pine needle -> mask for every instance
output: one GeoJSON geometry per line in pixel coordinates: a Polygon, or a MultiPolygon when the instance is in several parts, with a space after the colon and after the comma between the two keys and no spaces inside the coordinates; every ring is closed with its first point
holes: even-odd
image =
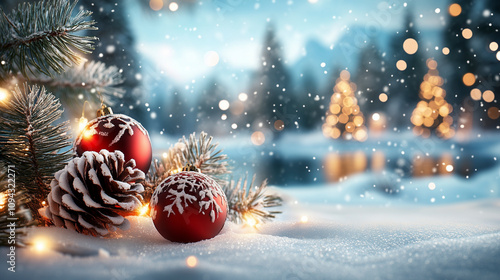
{"type": "Polygon", "coordinates": [[[96,30],[95,21],[84,20],[92,13],[88,11],[79,11],[76,16],[72,17],[72,13],[78,1],[71,3],[67,0],[49,0],[32,3],[22,3],[8,15],[0,9],[0,60],[4,62],[0,64],[0,78],[14,71],[20,71],[24,77],[28,77],[28,73],[41,73],[50,76],[54,73],[60,73],[64,71],[66,66],[77,65],[82,62],[82,58],[76,53],[89,53],[94,49],[93,42],[98,38],[86,36],[74,35],[75,33],[87,30],[96,30]]]}
{"type": "Polygon", "coordinates": [[[239,224],[245,223],[252,226],[267,222],[275,218],[282,211],[268,211],[266,208],[276,207],[281,206],[282,199],[278,195],[266,193],[267,189],[267,180],[264,180],[259,187],[253,187],[255,182],[255,175],[254,175],[249,185],[246,176],[243,181],[241,177],[236,183],[233,179],[229,184],[224,187],[224,191],[228,201],[228,220],[232,221],[239,224]]]}
{"type": "Polygon", "coordinates": [[[38,209],[42,207],[42,203],[46,198],[50,190],[49,183],[54,173],[63,168],[66,163],[72,156],[70,147],[69,122],[58,122],[63,112],[58,99],[37,86],[30,87],[25,83],[23,91],[17,87],[12,93],[11,100],[4,109],[0,117],[0,145],[4,147],[3,155],[7,164],[13,165],[16,172],[16,179],[17,189],[24,192],[28,199],[27,205],[35,218],[39,221],[38,209]]]}

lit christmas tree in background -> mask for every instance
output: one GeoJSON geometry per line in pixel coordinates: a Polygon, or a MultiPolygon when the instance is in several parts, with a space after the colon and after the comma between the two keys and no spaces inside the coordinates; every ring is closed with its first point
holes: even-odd
{"type": "Polygon", "coordinates": [[[427,66],[429,70],[420,86],[420,98],[422,99],[417,105],[412,114],[411,121],[415,126],[413,130],[415,134],[428,138],[434,130],[438,136],[447,139],[452,137],[456,134],[452,127],[453,123],[453,119],[450,115],[454,108],[445,100],[446,95],[446,91],[441,88],[444,82],[444,81],[439,75],[437,68],[437,62],[432,59],[427,59],[427,66]]]}
{"type": "Polygon", "coordinates": [[[342,136],[344,139],[349,140],[354,139],[358,141],[365,141],[367,138],[367,130],[364,124],[365,120],[363,114],[360,110],[356,96],[354,94],[356,90],[356,85],[350,81],[350,74],[347,70],[343,70],[340,74],[340,78],[337,79],[336,83],[327,114],[325,122],[323,125],[323,133],[326,137],[330,137],[336,139],[342,136]]]}

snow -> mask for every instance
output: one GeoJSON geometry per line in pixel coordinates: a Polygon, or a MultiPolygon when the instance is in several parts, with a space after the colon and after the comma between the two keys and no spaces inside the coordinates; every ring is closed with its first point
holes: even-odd
{"type": "MultiPolygon", "coordinates": [[[[378,203],[369,204],[341,201],[345,193],[336,193],[338,188],[348,188],[349,180],[337,186],[289,189],[271,188],[285,197],[283,212],[276,221],[263,225],[257,229],[227,222],[221,233],[213,239],[187,244],[173,243],[162,238],[148,217],[128,217],[131,227],[129,231],[118,231],[122,236],[105,239],[82,235],[62,228],[34,228],[29,230],[29,238],[33,243],[41,238],[48,240],[49,250],[39,252],[33,247],[17,249],[16,273],[10,273],[5,266],[0,273],[2,279],[28,279],[35,276],[40,279],[290,279],[498,279],[500,272],[500,198],[494,198],[428,205],[403,203],[388,206],[382,195],[375,199],[378,203]],[[192,257],[188,267],[186,260],[193,255],[197,260],[193,268],[192,257]],[[327,201],[318,201],[317,197],[324,197],[327,201]]],[[[7,255],[7,248],[0,248],[1,255],[7,255]]],[[[357,190],[351,190],[353,198],[357,190]]]]}

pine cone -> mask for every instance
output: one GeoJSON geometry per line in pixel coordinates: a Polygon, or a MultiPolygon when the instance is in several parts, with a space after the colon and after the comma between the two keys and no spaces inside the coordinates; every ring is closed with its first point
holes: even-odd
{"type": "Polygon", "coordinates": [[[134,160],[125,161],[123,153],[119,151],[111,152],[103,149],[100,153],[88,151],[70,161],[65,168],[57,172],[51,183],[51,191],[48,196],[49,206],[46,210],[46,215],[56,226],[71,229],[81,233],[97,236],[103,236],[115,231],[117,227],[126,230],[129,226],[129,222],[124,216],[136,214],[142,204],[142,198],[141,193],[145,191],[141,183],[145,178],[145,174],[137,168],[134,160]]]}

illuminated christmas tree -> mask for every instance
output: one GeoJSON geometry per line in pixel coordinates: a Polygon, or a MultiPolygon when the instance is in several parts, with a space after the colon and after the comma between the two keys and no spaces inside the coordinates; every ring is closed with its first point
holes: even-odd
{"type": "Polygon", "coordinates": [[[453,118],[449,115],[453,111],[453,107],[445,100],[446,92],[442,87],[444,80],[439,76],[439,72],[437,70],[437,61],[430,59],[428,59],[426,64],[429,69],[428,73],[424,76],[424,80],[420,86],[420,98],[422,99],[417,105],[412,114],[411,121],[415,126],[413,130],[415,134],[428,138],[432,132],[436,133],[439,137],[446,139],[453,137],[455,132],[452,126],[453,122],[453,118]]]}
{"type": "Polygon", "coordinates": [[[354,139],[358,141],[365,141],[367,138],[367,130],[364,124],[365,120],[358,104],[358,101],[355,95],[356,85],[350,81],[350,73],[344,69],[340,74],[340,78],[337,78],[330,104],[328,109],[326,119],[323,125],[323,132],[326,137],[330,137],[336,139],[342,136],[344,139],[349,140],[354,139]]]}

